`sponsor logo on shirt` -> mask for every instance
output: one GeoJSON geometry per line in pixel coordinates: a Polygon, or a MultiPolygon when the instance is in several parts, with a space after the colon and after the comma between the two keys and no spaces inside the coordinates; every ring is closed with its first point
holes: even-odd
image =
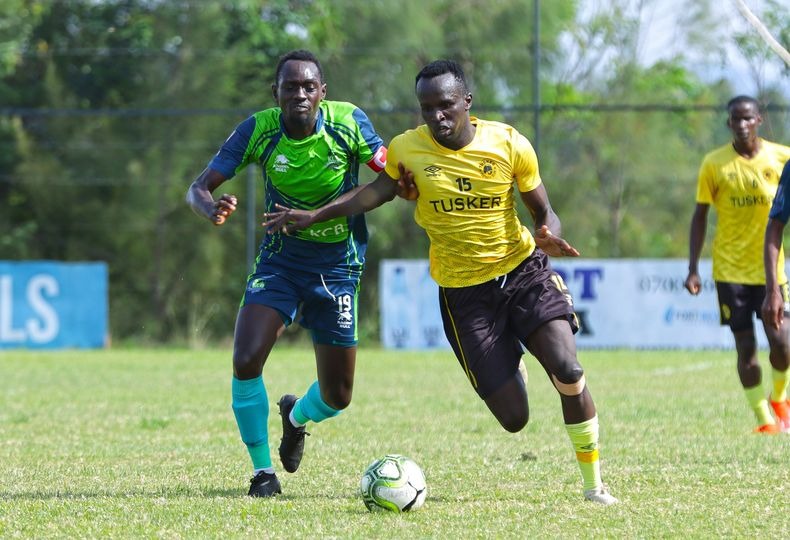
{"type": "Polygon", "coordinates": [[[502,199],[500,196],[488,197],[466,196],[453,198],[433,200],[429,200],[428,202],[436,213],[445,213],[469,210],[488,209],[494,209],[502,206],[502,199]]]}
{"type": "Polygon", "coordinates": [[[732,207],[740,208],[756,206],[761,206],[770,207],[772,204],[773,198],[765,195],[746,195],[737,197],[734,196],[730,197],[732,207]]]}
{"type": "Polygon", "coordinates": [[[289,167],[289,162],[286,156],[282,154],[280,154],[275,157],[274,162],[273,169],[278,172],[287,172],[289,167]]]}
{"type": "Polygon", "coordinates": [[[337,223],[324,228],[314,227],[309,228],[305,232],[309,237],[318,238],[326,238],[344,234],[348,232],[348,226],[344,223],[337,223]]]}

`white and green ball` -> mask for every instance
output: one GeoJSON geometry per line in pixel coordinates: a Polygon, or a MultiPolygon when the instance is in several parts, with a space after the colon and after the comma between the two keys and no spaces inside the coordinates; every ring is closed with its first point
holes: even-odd
{"type": "Polygon", "coordinates": [[[369,511],[382,510],[387,510],[395,512],[404,512],[418,509],[423,505],[427,494],[427,488],[424,475],[420,467],[410,458],[396,454],[388,454],[383,457],[372,462],[363,473],[360,483],[360,490],[363,501],[369,511]]]}

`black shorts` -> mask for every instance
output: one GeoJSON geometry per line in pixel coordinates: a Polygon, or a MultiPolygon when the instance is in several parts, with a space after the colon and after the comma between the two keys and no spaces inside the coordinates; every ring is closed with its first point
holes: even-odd
{"type": "Polygon", "coordinates": [[[551,269],[548,257],[541,250],[537,249],[508,274],[478,285],[458,288],[439,288],[440,306],[445,333],[467,377],[480,397],[485,399],[510,379],[517,370],[528,337],[541,325],[553,319],[562,318],[568,320],[575,334],[579,327],[571,296],[561,277],[551,269]]]}
{"type": "MultiPolygon", "coordinates": [[[[753,329],[752,320],[752,313],[756,314],[757,318],[761,319],[761,309],[766,290],[765,285],[750,285],[716,281],[716,287],[720,311],[720,324],[729,326],[733,333],[753,329]]],[[[784,284],[779,287],[786,307],[790,298],[788,291],[788,284],[784,284]]]]}

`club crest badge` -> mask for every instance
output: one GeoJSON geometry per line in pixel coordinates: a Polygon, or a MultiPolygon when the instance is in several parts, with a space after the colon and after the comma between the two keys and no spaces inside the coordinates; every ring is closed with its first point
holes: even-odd
{"type": "Polygon", "coordinates": [[[496,162],[490,159],[483,159],[478,166],[481,173],[483,177],[488,179],[492,178],[497,175],[498,170],[498,166],[496,162]]]}

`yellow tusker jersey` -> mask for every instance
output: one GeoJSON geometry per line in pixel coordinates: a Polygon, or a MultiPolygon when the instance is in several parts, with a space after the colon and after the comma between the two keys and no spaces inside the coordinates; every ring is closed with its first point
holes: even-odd
{"type": "MultiPolygon", "coordinates": [[[[712,252],[714,281],[759,285],[765,284],[763,256],[764,238],[770,209],[784,164],[790,157],[790,147],[784,146],[761,139],[761,149],[751,160],[739,155],[729,143],[705,155],[699,172],[696,199],[698,203],[714,205],[717,215],[717,223],[712,252]]],[[[777,276],[780,284],[786,283],[784,253],[780,250],[777,276]]]]}
{"type": "Polygon", "coordinates": [[[441,287],[461,287],[479,284],[511,271],[535,249],[534,237],[517,217],[515,185],[520,192],[529,192],[541,184],[536,155],[528,140],[510,125],[472,118],[476,130],[473,142],[459,150],[451,150],[436,143],[427,126],[423,125],[395,137],[389,146],[386,172],[391,178],[399,179],[398,162],[414,173],[419,196],[416,202],[415,220],[426,232],[430,240],[430,270],[433,278],[441,287]]]}

